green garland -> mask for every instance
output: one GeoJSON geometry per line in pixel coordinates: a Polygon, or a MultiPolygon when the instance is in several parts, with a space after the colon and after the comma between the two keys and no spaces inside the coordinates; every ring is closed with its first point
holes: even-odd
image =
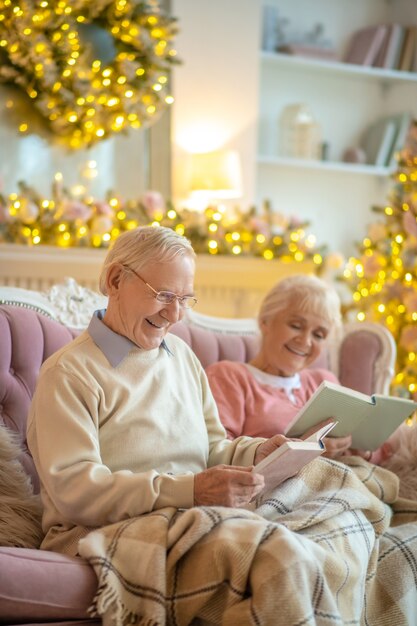
{"type": "MultiPolygon", "coordinates": [[[[0,0],[0,81],[18,86],[29,98],[53,134],[63,138],[74,149],[87,147],[118,132],[132,128],[139,128],[152,123],[173,99],[168,92],[170,67],[176,60],[172,42],[176,32],[175,19],[162,14],[156,1],[110,0],[0,0]],[[99,58],[92,41],[102,42],[104,38],[104,44],[99,46],[108,58],[99,58]],[[91,43],[83,43],[84,35],[91,43]]],[[[22,133],[30,130],[28,120],[21,120],[19,128],[22,133]]]]}

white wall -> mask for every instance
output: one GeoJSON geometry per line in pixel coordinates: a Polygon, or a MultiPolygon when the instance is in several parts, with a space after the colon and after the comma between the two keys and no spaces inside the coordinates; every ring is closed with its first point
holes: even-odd
{"type": "Polygon", "coordinates": [[[225,147],[238,150],[242,159],[243,181],[243,196],[239,201],[242,207],[249,206],[255,195],[255,179],[254,158],[257,140],[258,86],[258,57],[260,30],[260,0],[172,0],[172,14],[178,17],[180,30],[176,46],[183,65],[175,68],[173,82],[174,103],[172,113],[173,177],[173,196],[178,202],[187,195],[187,154],[191,152],[204,152],[225,147]]]}

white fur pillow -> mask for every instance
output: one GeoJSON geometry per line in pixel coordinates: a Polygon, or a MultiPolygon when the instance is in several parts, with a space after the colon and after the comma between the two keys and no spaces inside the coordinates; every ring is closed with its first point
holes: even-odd
{"type": "Polygon", "coordinates": [[[41,506],[39,496],[33,494],[30,478],[26,473],[18,458],[20,453],[20,449],[17,438],[6,426],[0,424],[0,545],[31,548],[38,548],[42,540],[41,519],[41,506]]]}
{"type": "Polygon", "coordinates": [[[389,458],[381,462],[382,466],[390,470],[399,476],[400,480],[399,494],[403,497],[417,501],[417,423],[409,426],[404,422],[388,440],[391,446],[393,453],[389,458]]]}

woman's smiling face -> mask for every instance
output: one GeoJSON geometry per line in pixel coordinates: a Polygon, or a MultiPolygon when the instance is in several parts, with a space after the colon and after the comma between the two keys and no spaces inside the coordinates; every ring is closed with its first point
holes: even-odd
{"type": "Polygon", "coordinates": [[[291,376],[307,367],[317,359],[321,352],[331,328],[330,324],[324,317],[317,314],[299,310],[295,307],[282,311],[261,323],[262,341],[261,350],[256,360],[256,366],[269,373],[286,377],[291,376]]]}

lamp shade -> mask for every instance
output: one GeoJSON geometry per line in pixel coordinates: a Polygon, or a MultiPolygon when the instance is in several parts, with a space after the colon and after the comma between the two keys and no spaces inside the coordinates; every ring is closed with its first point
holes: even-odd
{"type": "Polygon", "coordinates": [[[241,170],[239,153],[228,149],[204,153],[196,153],[191,155],[191,179],[190,190],[194,193],[203,193],[211,197],[220,199],[237,198],[242,195],[241,170]]]}

